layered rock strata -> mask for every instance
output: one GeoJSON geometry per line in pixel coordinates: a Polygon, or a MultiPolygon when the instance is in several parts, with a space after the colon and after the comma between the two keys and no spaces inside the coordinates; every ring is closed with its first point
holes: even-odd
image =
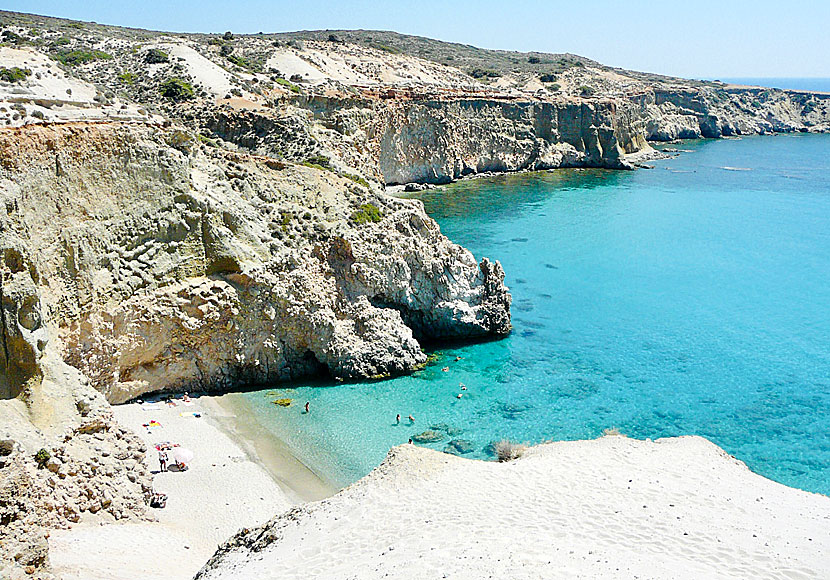
{"type": "Polygon", "coordinates": [[[379,377],[411,371],[426,361],[418,339],[485,336],[510,332],[509,297],[499,263],[479,262],[466,250],[447,240],[417,201],[394,199],[332,172],[209,149],[179,129],[111,124],[28,128],[0,133],[0,186],[6,206],[3,227],[9,277],[23,289],[8,283],[4,292],[19,297],[18,324],[6,331],[9,354],[6,376],[11,378],[36,368],[39,349],[52,340],[65,361],[81,371],[112,402],[121,402],[148,392],[188,388],[221,389],[244,383],[262,383],[295,378],[323,371],[345,378],[379,377]],[[15,332],[32,335],[20,350],[15,332]]]}

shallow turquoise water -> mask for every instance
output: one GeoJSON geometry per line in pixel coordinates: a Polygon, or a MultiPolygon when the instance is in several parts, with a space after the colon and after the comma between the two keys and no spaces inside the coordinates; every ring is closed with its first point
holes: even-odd
{"type": "MultiPolygon", "coordinates": [[[[471,441],[479,458],[488,442],[503,438],[525,441],[593,438],[609,427],[638,438],[693,434],[706,436],[768,478],[811,491],[830,493],[830,162],[830,136],[797,135],[688,143],[681,157],[655,163],[656,169],[630,172],[564,170],[469,181],[430,191],[421,198],[446,235],[480,255],[502,260],[514,299],[514,334],[502,341],[442,348],[441,362],[415,375],[377,383],[339,384],[327,383],[247,393],[257,416],[316,470],[335,483],[346,484],[366,474],[384,458],[388,448],[439,422],[463,431],[454,437],[471,441]],[[300,404],[284,409],[270,403],[274,393],[296,399],[300,404]],[[395,425],[395,414],[415,415],[416,423],[395,425]],[[468,387],[463,399],[456,399],[460,382],[468,387]],[[301,414],[301,403],[311,401],[311,414],[301,414]]],[[[430,446],[443,450],[447,440],[430,446]]]]}

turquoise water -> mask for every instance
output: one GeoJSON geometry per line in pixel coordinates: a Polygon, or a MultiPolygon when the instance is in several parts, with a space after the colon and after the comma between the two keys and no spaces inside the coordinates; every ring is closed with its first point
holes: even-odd
{"type": "MultiPolygon", "coordinates": [[[[420,198],[448,236],[480,255],[502,261],[514,299],[514,333],[503,341],[441,348],[440,362],[415,375],[383,382],[348,384],[327,383],[247,393],[258,417],[316,470],[335,483],[346,484],[367,473],[383,459],[388,448],[437,423],[446,423],[474,445],[473,457],[485,457],[484,446],[502,438],[531,442],[598,437],[606,427],[640,439],[697,433],[711,439],[759,473],[788,485],[830,494],[830,135],[797,135],[686,143],[679,158],[655,162],[656,169],[631,172],[568,170],[466,181],[428,192],[420,198]],[[284,409],[269,403],[275,395],[294,398],[300,404],[284,409]],[[416,423],[395,425],[395,414],[415,415],[416,423]],[[300,413],[304,401],[311,401],[311,414],[300,413]],[[459,401],[460,382],[469,388],[459,401]]],[[[444,450],[447,440],[429,446],[444,450]]]]}

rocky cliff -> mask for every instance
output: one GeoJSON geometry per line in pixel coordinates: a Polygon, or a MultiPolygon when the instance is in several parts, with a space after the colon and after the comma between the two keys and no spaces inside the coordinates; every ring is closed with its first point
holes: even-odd
{"type": "Polygon", "coordinates": [[[139,125],[110,124],[27,128],[0,133],[0,187],[7,210],[2,218],[7,283],[4,288],[8,316],[19,323],[6,326],[8,397],[36,367],[40,348],[53,341],[65,361],[82,372],[113,403],[148,392],[190,388],[220,389],[243,383],[267,383],[325,371],[342,378],[380,377],[413,370],[426,361],[418,339],[483,336],[510,332],[509,298],[499,263],[476,262],[469,252],[445,239],[417,201],[394,199],[332,172],[206,148],[185,131],[139,125]]]}

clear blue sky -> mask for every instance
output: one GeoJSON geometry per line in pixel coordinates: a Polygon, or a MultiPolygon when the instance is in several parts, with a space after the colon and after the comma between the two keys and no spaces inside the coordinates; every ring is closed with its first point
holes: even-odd
{"type": "Polygon", "coordinates": [[[219,32],[227,30],[243,33],[292,31],[306,29],[384,29],[484,47],[524,51],[573,52],[609,65],[694,78],[745,77],[830,77],[830,0],[690,0],[627,0],[527,0],[426,0],[399,2],[375,0],[307,1],[224,0],[181,0],[129,2],[118,0],[4,0],[2,9],[159,30],[190,32],[219,32]]]}

